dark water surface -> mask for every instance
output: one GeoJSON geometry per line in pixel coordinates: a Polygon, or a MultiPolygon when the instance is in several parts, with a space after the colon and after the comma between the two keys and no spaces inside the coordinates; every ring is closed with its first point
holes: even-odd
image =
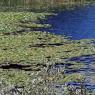
{"type": "Polygon", "coordinates": [[[70,37],[74,40],[84,39],[88,39],[95,38],[95,6],[89,6],[85,7],[82,7],[76,8],[72,10],[67,10],[60,12],[58,12],[56,16],[48,17],[50,18],[46,21],[43,21],[43,23],[48,23],[52,25],[52,29],[47,29],[48,31],[52,33],[59,34],[63,35],[63,34],[67,36],[72,36],[70,37]]]}

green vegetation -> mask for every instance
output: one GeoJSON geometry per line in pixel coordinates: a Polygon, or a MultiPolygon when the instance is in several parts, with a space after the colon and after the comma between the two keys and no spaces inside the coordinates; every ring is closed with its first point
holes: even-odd
{"type": "Polygon", "coordinates": [[[46,0],[48,1],[42,0],[14,0],[16,1],[10,0],[0,0],[0,11],[24,11],[31,10],[29,11],[34,10],[32,11],[37,10],[44,11],[42,10],[46,11],[51,10],[55,10],[53,9],[57,10],[61,8],[63,9],[66,8],[70,7],[74,6],[72,7],[76,6],[88,4],[90,3],[90,4],[95,2],[95,0],[64,0],[66,1],[62,0],[46,0]]]}
{"type": "MultiPolygon", "coordinates": [[[[68,59],[70,59],[74,57],[79,57],[87,55],[93,55],[95,51],[95,47],[94,44],[89,44],[90,42],[94,42],[95,40],[94,39],[90,40],[79,40],[75,41],[71,40],[67,37],[48,33],[48,32],[35,31],[32,29],[41,28],[45,27],[43,28],[51,27],[51,25],[45,24],[38,24],[36,23],[40,21],[39,20],[45,19],[52,13],[33,13],[25,12],[27,13],[21,12],[1,12],[0,15],[0,79],[1,87],[0,89],[6,92],[7,93],[12,89],[14,89],[11,87],[18,87],[20,86],[25,91],[21,91],[26,95],[36,95],[40,95],[36,93],[42,92],[45,94],[39,94],[42,95],[48,95],[49,91],[48,84],[53,83],[63,83],[80,80],[84,79],[81,74],[76,74],[66,75],[62,70],[58,72],[58,74],[49,75],[47,71],[51,69],[50,67],[54,65],[55,64],[65,64],[63,65],[71,64],[70,69],[71,67],[73,71],[74,70],[77,70],[84,66],[81,62],[75,62],[68,59]],[[76,77],[79,76],[79,78],[76,77]],[[67,62],[65,61],[68,60],[67,62]]],[[[69,68],[65,67],[64,66],[64,70],[69,69],[69,68]]],[[[7,94],[2,94],[5,95],[7,94]]]]}
{"type": "Polygon", "coordinates": [[[22,21],[22,23],[26,23],[24,22],[27,21],[34,23],[33,24],[29,23],[31,24],[27,23],[29,24],[24,24],[24,26],[28,27],[28,26],[32,28],[37,27],[44,27],[42,26],[48,27],[48,25],[35,24],[35,22],[39,19],[40,20],[41,19],[45,19],[46,15],[51,15],[48,13],[36,13],[36,14],[32,12],[31,13],[29,12],[0,12],[0,33],[5,32],[13,32],[21,30],[23,28],[20,26],[22,21]]]}
{"type": "Polygon", "coordinates": [[[18,63],[36,63],[48,63],[48,57],[51,57],[49,58],[51,62],[55,63],[56,62],[60,62],[65,60],[61,60],[61,59],[74,57],[75,55],[78,56],[92,54],[94,53],[94,46],[84,43],[86,42],[81,41],[77,43],[77,41],[69,41],[63,37],[62,38],[59,36],[54,35],[44,32],[44,33],[37,31],[39,32],[33,32],[32,30],[32,32],[17,34],[19,35],[3,35],[3,33],[0,37],[1,41],[0,39],[0,62],[1,64],[5,62],[18,63]]]}

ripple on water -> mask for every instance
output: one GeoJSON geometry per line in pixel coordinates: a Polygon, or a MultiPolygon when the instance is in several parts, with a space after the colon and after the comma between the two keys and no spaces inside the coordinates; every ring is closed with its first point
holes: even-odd
{"type": "MultiPolygon", "coordinates": [[[[84,86],[89,89],[94,90],[95,90],[95,82],[93,81],[93,77],[95,74],[95,65],[94,67],[95,63],[95,55],[83,55],[81,56],[73,57],[65,60],[67,61],[65,63],[58,63],[52,66],[51,70],[50,68],[50,73],[52,70],[53,73],[51,74],[55,74],[59,72],[63,72],[64,71],[66,75],[68,75],[76,73],[83,75],[85,78],[84,86]],[[72,68],[73,65],[74,67],[74,64],[70,64],[71,61],[71,63],[74,62],[79,62],[80,64],[84,64],[84,66],[77,69],[72,68]],[[67,65],[66,63],[67,62],[67,65]]],[[[76,86],[80,86],[80,83],[76,82],[68,82],[67,85],[72,85],[78,87],[76,86]]],[[[61,86],[57,86],[57,89],[60,89],[61,86]]]]}
{"type": "Polygon", "coordinates": [[[83,63],[88,64],[95,63],[95,55],[83,55],[81,56],[73,57],[69,59],[66,60],[68,61],[73,61],[83,63]]]}
{"type": "MultiPolygon", "coordinates": [[[[48,20],[41,21],[40,23],[44,23],[44,24],[48,23],[48,24],[52,25],[52,28],[46,29],[41,29],[41,31],[46,31],[57,34],[65,35],[71,37],[71,39],[75,40],[88,39],[95,39],[95,6],[89,6],[91,7],[86,6],[88,7],[75,8],[74,10],[66,10],[62,12],[60,12],[56,15],[54,16],[50,16],[48,20]]],[[[94,89],[95,91],[95,83],[94,83],[92,78],[95,74],[95,55],[83,55],[81,56],[76,56],[68,59],[67,58],[65,63],[76,62],[84,64],[84,67],[82,67],[77,69],[71,68],[73,67],[71,66],[75,64],[58,64],[53,65],[52,69],[49,70],[55,73],[52,74],[58,73],[56,72],[60,71],[58,72],[63,71],[64,71],[66,75],[67,74],[78,73],[83,74],[86,78],[85,82],[85,86],[90,89],[94,89]]],[[[71,85],[81,85],[78,83],[70,82],[72,83],[68,83],[71,85]]],[[[94,46],[95,42],[95,41],[93,41],[87,44],[93,44],[94,46]]]]}

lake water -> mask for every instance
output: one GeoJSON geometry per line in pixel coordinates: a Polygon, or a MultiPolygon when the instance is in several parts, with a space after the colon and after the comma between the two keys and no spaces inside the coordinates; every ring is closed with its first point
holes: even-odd
{"type": "Polygon", "coordinates": [[[46,30],[52,33],[64,35],[69,36],[74,40],[87,39],[91,39],[95,38],[95,6],[86,6],[88,7],[84,7],[76,8],[72,10],[66,10],[61,12],[57,12],[57,15],[55,16],[48,17],[50,18],[48,20],[43,22],[44,23],[48,23],[52,25],[52,27],[53,28],[49,29],[46,30]]]}
{"type": "MultiPolygon", "coordinates": [[[[46,23],[52,25],[52,28],[46,29],[41,29],[41,31],[50,31],[48,32],[53,33],[59,35],[64,35],[68,36],[73,40],[90,39],[95,39],[95,6],[88,6],[84,7],[78,7],[72,10],[66,10],[59,12],[55,12],[58,14],[54,16],[50,16],[47,20],[43,21],[40,22],[42,23],[46,23]]],[[[95,84],[92,79],[92,78],[95,74],[95,65],[94,67],[95,59],[95,55],[86,55],[88,56],[84,55],[86,56],[75,57],[68,60],[68,61],[79,62],[84,64],[86,66],[82,68],[80,68],[80,69],[76,71],[77,70],[70,70],[70,69],[65,72],[68,74],[77,73],[84,74],[82,75],[86,76],[85,85],[87,88],[92,89],[95,91],[95,84]]],[[[72,85],[76,85],[77,87],[78,83],[72,83],[72,82],[68,84],[72,85]]],[[[59,95],[63,94],[61,93],[62,94],[57,94],[59,95]]],[[[61,67],[59,63],[60,68],[61,67]]],[[[55,68],[57,68],[56,66],[55,68]]]]}

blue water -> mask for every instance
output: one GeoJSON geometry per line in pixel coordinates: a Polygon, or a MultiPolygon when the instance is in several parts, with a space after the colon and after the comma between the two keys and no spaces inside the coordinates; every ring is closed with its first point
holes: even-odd
{"type": "MultiPolygon", "coordinates": [[[[45,31],[49,31],[48,32],[60,35],[65,35],[70,37],[71,39],[76,40],[87,39],[91,39],[95,38],[95,6],[87,6],[85,7],[79,7],[72,10],[66,10],[59,12],[56,13],[58,14],[54,16],[50,16],[47,20],[41,21],[41,23],[45,23],[46,25],[46,23],[52,25],[52,28],[44,29],[40,30],[43,31],[41,30],[45,31]]],[[[93,76],[95,76],[95,55],[81,55],[83,56],[75,57],[71,58],[66,60],[66,62],[77,62],[85,64],[83,65],[85,66],[77,70],[75,70],[71,68],[70,69],[70,65],[66,66],[68,68],[65,72],[66,74],[79,73],[85,76],[86,77],[85,82],[85,86],[90,89],[93,89],[95,92],[95,82],[93,80],[93,76]]],[[[65,69],[64,68],[64,64],[63,66],[59,64],[59,65],[54,66],[59,69],[61,66],[61,70],[65,69]]],[[[70,82],[72,83],[68,83],[71,85],[78,85],[78,83],[70,82]]],[[[95,42],[93,42],[91,43],[95,44],[95,42]]]]}
{"type": "MultiPolygon", "coordinates": [[[[59,72],[62,71],[60,72],[64,71],[65,74],[68,75],[76,73],[79,74],[84,75],[85,78],[84,85],[87,89],[92,90],[95,94],[95,81],[93,81],[93,77],[95,76],[95,55],[83,55],[81,56],[80,56],[69,58],[65,60],[64,61],[63,63],[53,64],[55,65],[51,68],[50,73],[51,71],[54,75],[55,74],[59,71],[59,72]],[[80,69],[75,69],[70,66],[73,66],[72,62],[73,62],[83,63],[84,65],[85,66],[78,68],[80,69]],[[69,62],[71,63],[68,63],[69,62]]],[[[76,82],[72,81],[74,82],[68,82],[64,84],[75,87],[80,87],[81,83],[80,82],[76,82]]],[[[60,89],[63,87],[59,88],[60,89]]],[[[64,85],[63,83],[62,85],[64,85]]]]}
{"type": "Polygon", "coordinates": [[[52,25],[52,27],[53,28],[49,29],[46,30],[52,33],[64,35],[72,37],[70,38],[74,40],[87,39],[91,39],[95,38],[95,6],[88,6],[86,7],[82,7],[76,8],[72,10],[66,10],[61,12],[57,12],[57,15],[56,16],[52,16],[48,18],[49,19],[45,21],[42,23],[47,23],[52,25]]]}

